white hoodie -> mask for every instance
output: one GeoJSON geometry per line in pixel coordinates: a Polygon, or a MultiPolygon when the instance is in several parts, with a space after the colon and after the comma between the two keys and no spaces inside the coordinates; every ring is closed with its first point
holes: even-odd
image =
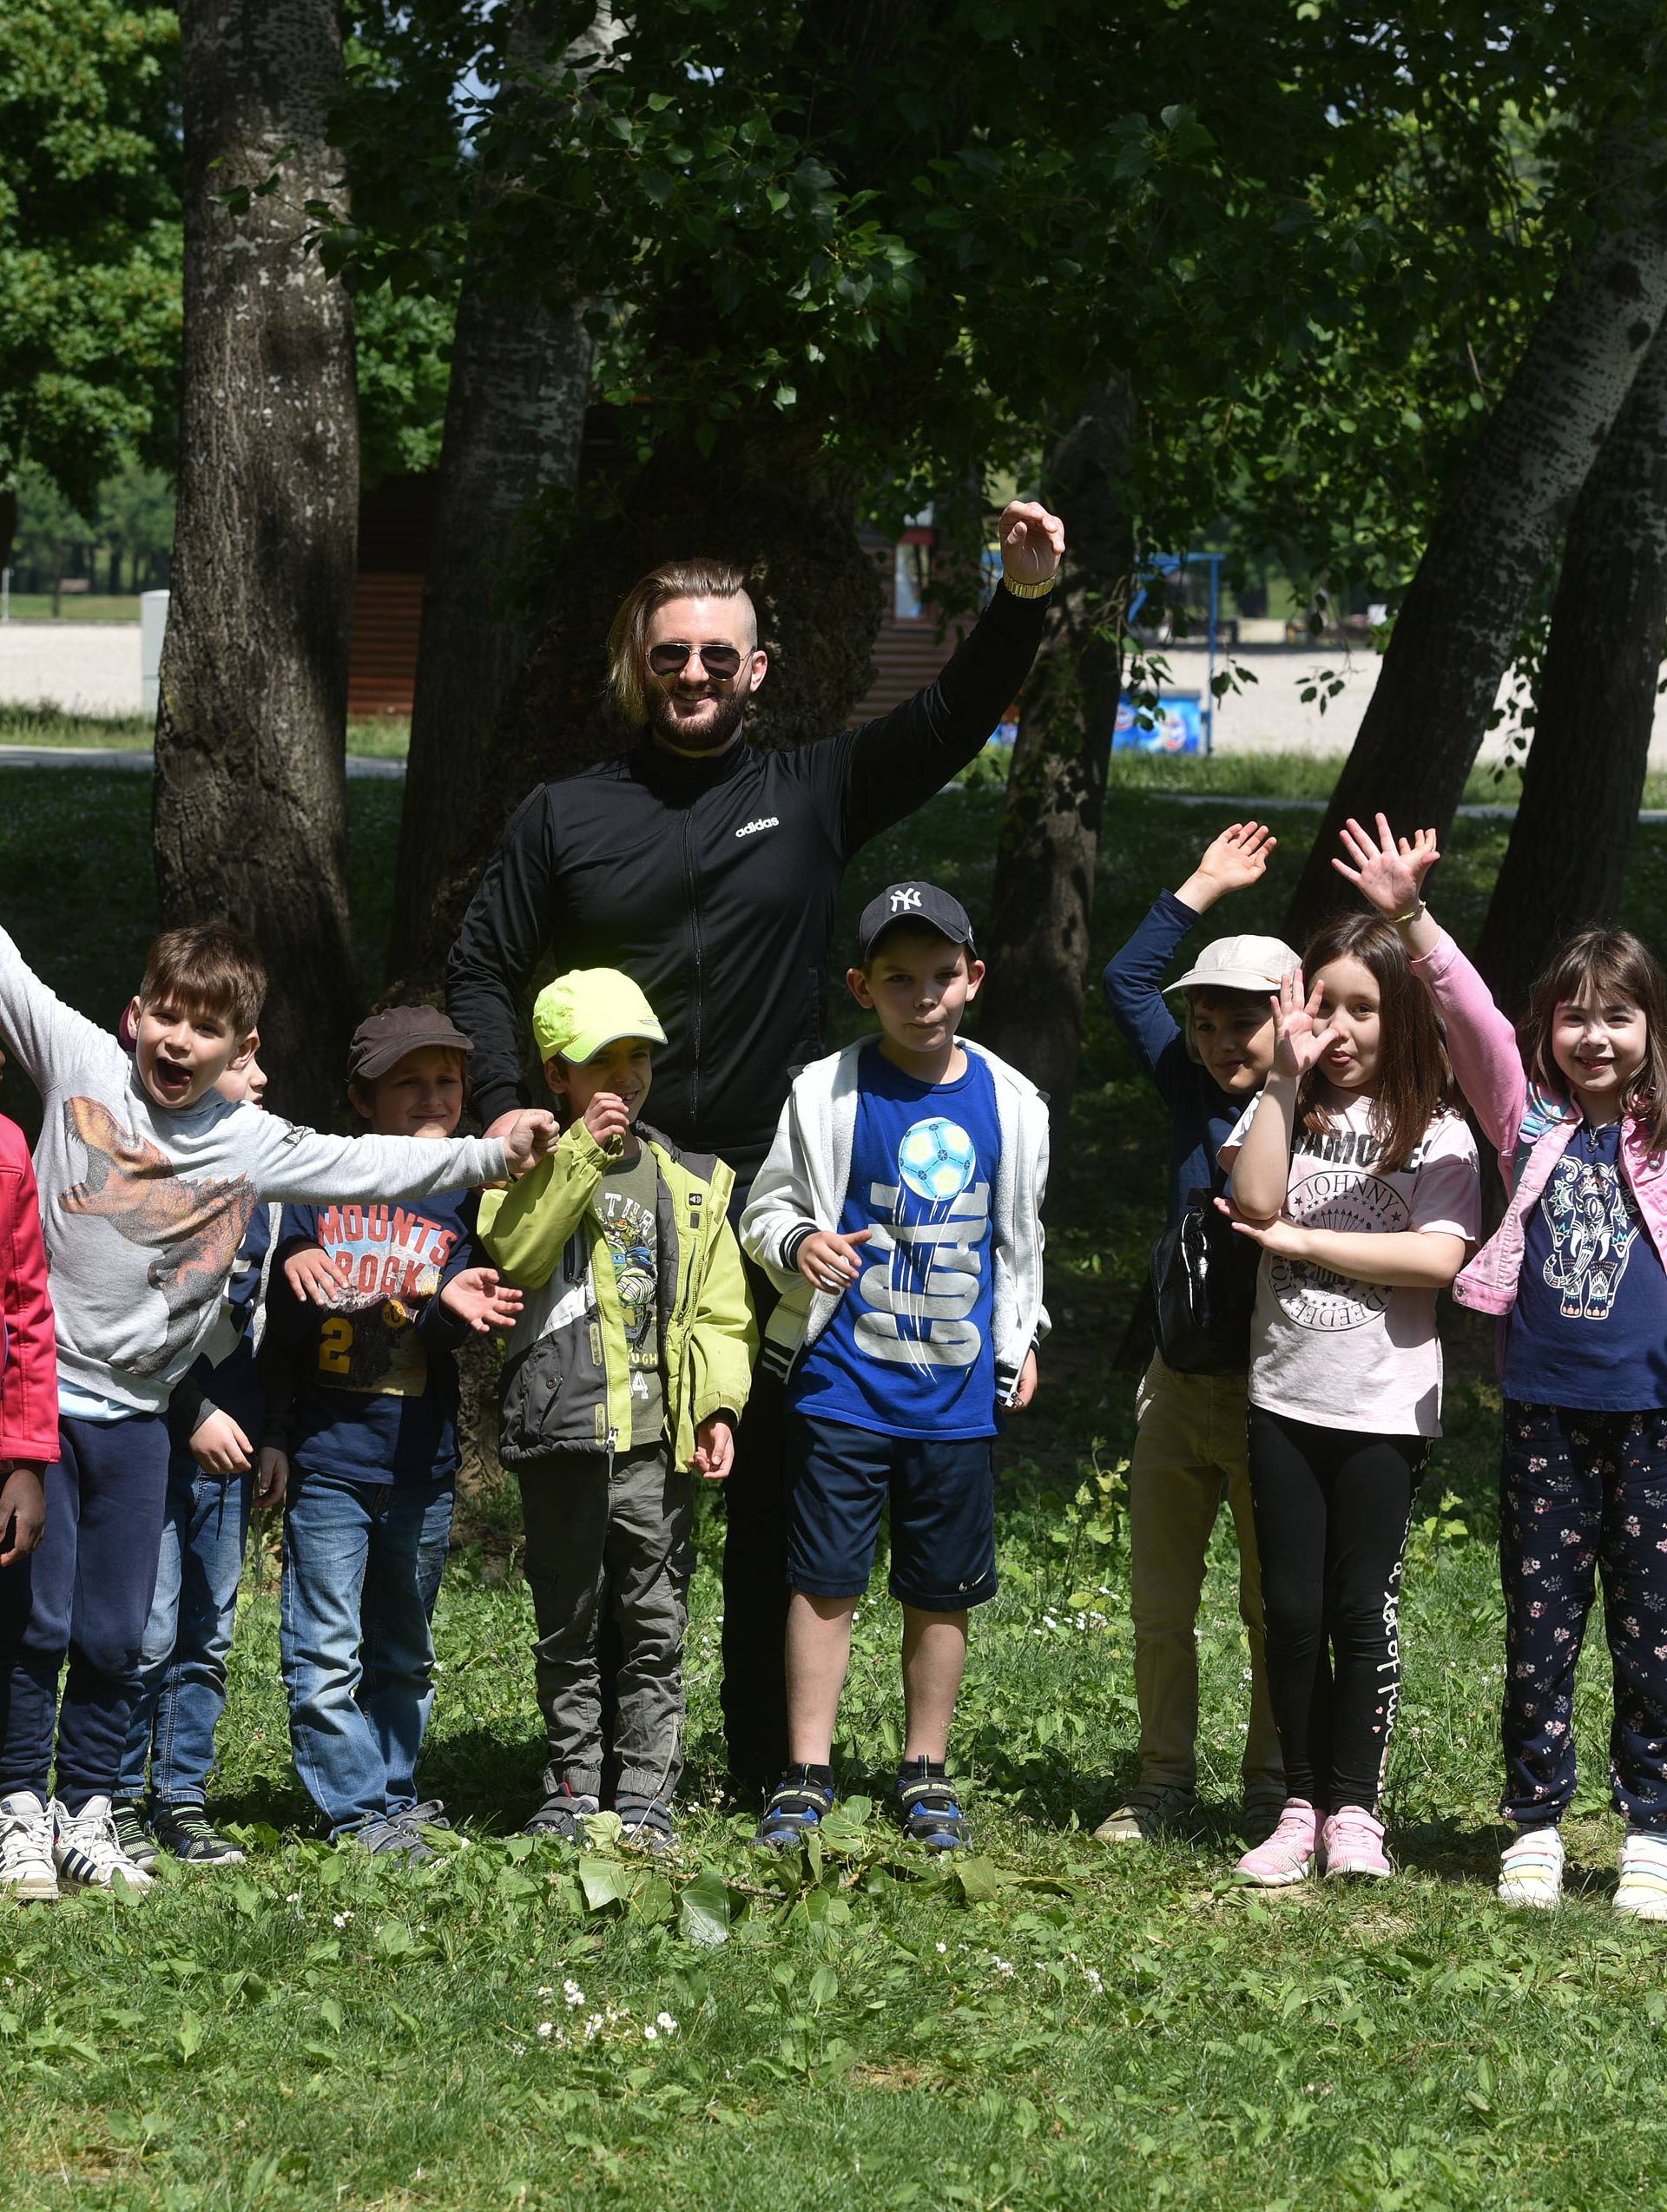
{"type": "MultiPolygon", "coordinates": [[[[808,1231],[838,1232],[850,1177],[860,1089],[859,1062],[868,1038],[804,1068],[788,1093],[768,1155],[756,1177],[739,1229],[743,1248],[785,1293],[765,1328],[764,1359],[781,1372],[819,1336],[837,1307],[839,1294],[814,1290],[787,1259],[788,1250],[808,1231]]],[[[962,1038],[962,1050],[983,1061],[992,1075],[1002,1142],[992,1204],[993,1317],[998,1402],[1009,1401],[1026,1354],[1050,1328],[1042,1294],[1044,1233],[1040,1220],[1048,1164],[1049,1130],[1044,1097],[1029,1080],[996,1056],[962,1038]]]]}

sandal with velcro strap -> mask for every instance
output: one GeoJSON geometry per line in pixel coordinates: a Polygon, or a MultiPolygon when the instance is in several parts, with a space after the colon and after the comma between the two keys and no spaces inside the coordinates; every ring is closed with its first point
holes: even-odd
{"type": "Polygon", "coordinates": [[[922,1757],[909,1762],[899,1772],[897,1781],[898,1810],[906,1838],[934,1851],[970,1847],[972,1840],[969,1825],[946,1773],[940,1766],[935,1772],[927,1758],[922,1757]]]}
{"type": "Polygon", "coordinates": [[[757,1847],[780,1851],[790,1849],[809,1833],[815,1831],[834,1809],[835,1800],[833,1789],[815,1781],[806,1766],[790,1768],[767,1801],[753,1840],[757,1847]]]}

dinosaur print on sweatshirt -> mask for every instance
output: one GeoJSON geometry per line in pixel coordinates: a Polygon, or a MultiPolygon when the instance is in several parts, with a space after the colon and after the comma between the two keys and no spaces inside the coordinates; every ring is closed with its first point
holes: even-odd
{"type": "Polygon", "coordinates": [[[158,1250],[147,1272],[147,1280],[164,1296],[168,1314],[167,1333],[155,1350],[133,1364],[135,1373],[159,1373],[195,1333],[204,1307],[220,1297],[253,1213],[256,1193],[247,1177],[191,1180],[181,1176],[157,1146],[127,1129],[102,1103],[84,1096],[70,1096],[64,1104],[65,1135],[83,1145],[88,1157],[84,1179],[61,1193],[57,1204],[67,1214],[105,1219],[128,1242],[158,1250]]]}

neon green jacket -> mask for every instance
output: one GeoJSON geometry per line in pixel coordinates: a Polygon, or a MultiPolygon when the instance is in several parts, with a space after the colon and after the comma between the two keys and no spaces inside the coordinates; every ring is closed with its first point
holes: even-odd
{"type": "MultiPolygon", "coordinates": [[[[567,1129],[551,1156],[508,1189],[482,1193],[477,1236],[504,1278],[529,1294],[511,1340],[502,1386],[499,1452],[504,1463],[516,1466],[555,1452],[642,1450],[654,1439],[633,1436],[627,1336],[611,1254],[590,1205],[609,1160],[581,1122],[567,1129]]],[[[684,1152],[641,1123],[636,1129],[657,1165],[657,1315],[668,1438],[677,1466],[689,1464],[698,1424],[720,1410],[738,1415],[747,1404],[757,1335],[738,1244],[726,1216],[733,1172],[713,1155],[684,1152]]]]}

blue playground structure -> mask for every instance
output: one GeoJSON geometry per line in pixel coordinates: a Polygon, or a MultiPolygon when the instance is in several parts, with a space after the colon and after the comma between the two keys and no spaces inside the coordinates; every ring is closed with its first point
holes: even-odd
{"type": "Polygon", "coordinates": [[[1213,750],[1214,688],[1218,639],[1221,566],[1226,556],[1220,552],[1147,555],[1137,565],[1137,589],[1129,606],[1127,620],[1132,626],[1148,597],[1150,581],[1184,576],[1190,567],[1208,566],[1207,683],[1202,692],[1183,689],[1160,694],[1161,715],[1150,728],[1141,727],[1137,705],[1126,693],[1120,701],[1113,741],[1114,750],[1210,754],[1213,750]]]}

